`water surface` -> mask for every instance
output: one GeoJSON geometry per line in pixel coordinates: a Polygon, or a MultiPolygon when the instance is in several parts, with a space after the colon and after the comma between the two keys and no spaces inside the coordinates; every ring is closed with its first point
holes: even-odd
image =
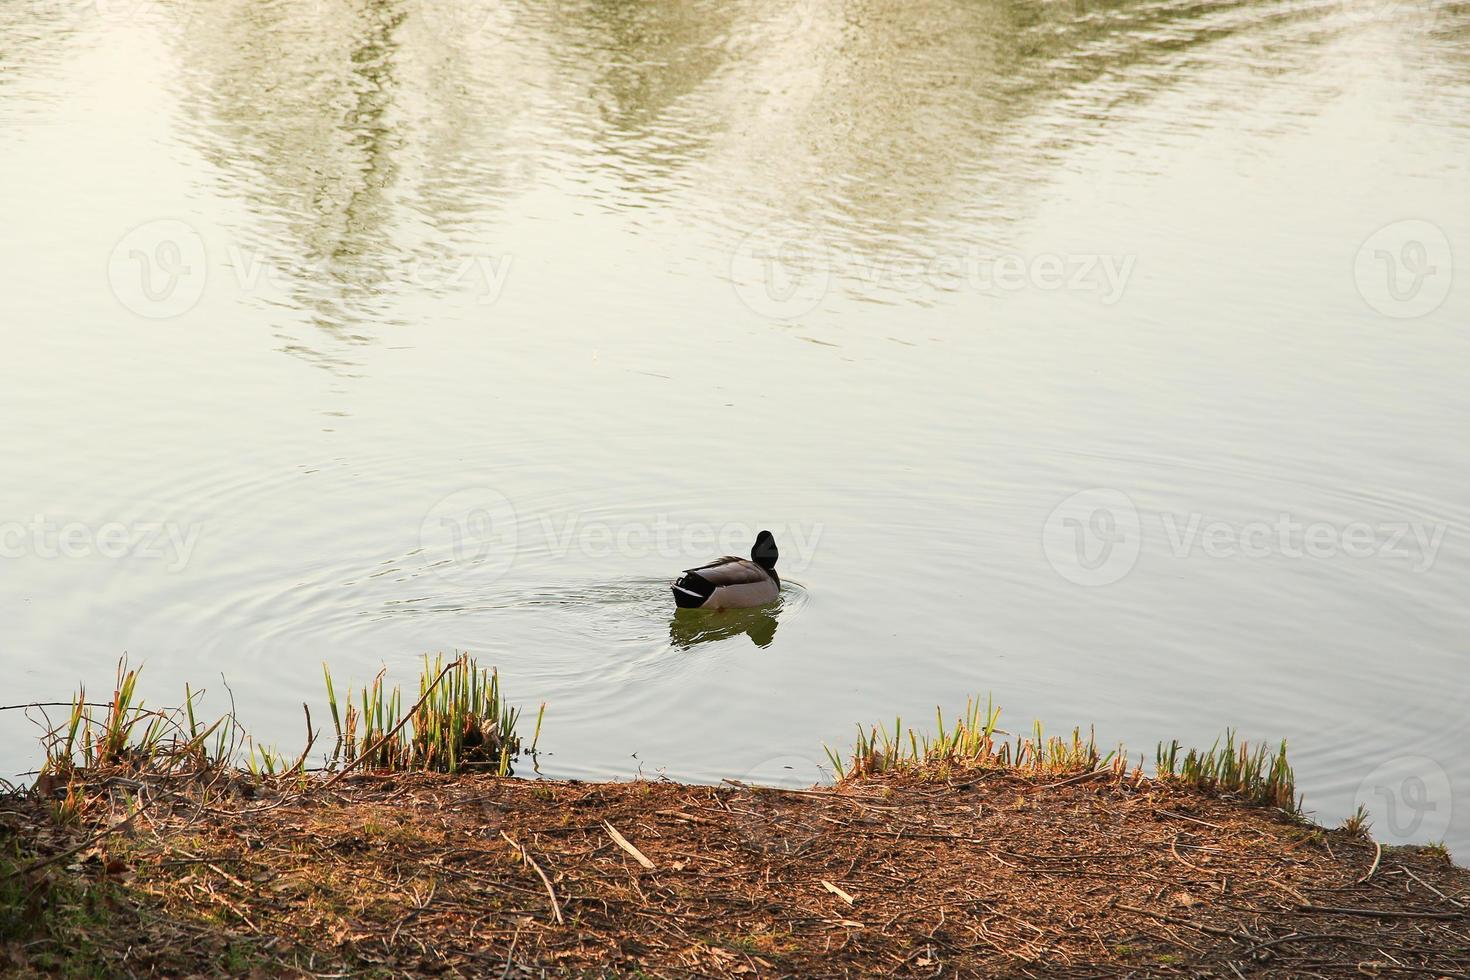
{"type": "MultiPolygon", "coordinates": [[[[320,662],[361,681],[383,666],[410,682],[421,654],[465,649],[499,665],[514,697],[548,704],[542,770],[556,776],[812,781],[855,721],[913,717],[992,691],[1013,726],[1085,724],[1150,756],[1159,737],[1207,744],[1229,725],[1251,738],[1289,739],[1308,806],[1329,823],[1367,802],[1381,837],[1470,844],[1466,583],[1470,578],[1470,395],[1470,7],[1452,2],[695,2],[652,5],[248,0],[17,1],[0,10],[0,304],[0,703],[103,687],[122,653],[143,664],[152,701],[227,679],[245,723],[264,738],[297,744],[302,700],[321,703],[320,662]],[[788,593],[769,613],[706,623],[675,619],[665,584],[678,570],[747,543],[761,526],[778,533],[788,593]]],[[[0,760],[7,775],[35,765],[29,726],[0,712],[0,760]]]]}

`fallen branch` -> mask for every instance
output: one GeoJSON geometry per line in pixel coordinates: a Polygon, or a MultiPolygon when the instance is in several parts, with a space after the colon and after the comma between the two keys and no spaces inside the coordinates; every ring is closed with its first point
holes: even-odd
{"type": "Polygon", "coordinates": [[[1041,790],[1058,788],[1104,776],[1112,775],[1111,771],[1106,769],[1097,769],[1084,772],[1053,783],[1038,784],[1035,789],[1041,790]]]}
{"type": "Polygon", "coordinates": [[[1359,885],[1363,884],[1373,877],[1374,873],[1378,870],[1382,855],[1382,845],[1378,842],[1374,842],[1375,850],[1375,855],[1372,864],[1367,873],[1357,880],[1354,884],[1359,885]]]}
{"type": "Polygon", "coordinates": [[[501,836],[517,850],[525,863],[534,870],[541,880],[545,888],[551,903],[554,919],[557,924],[564,924],[561,908],[554,891],[551,881],[525,848],[503,831],[501,831],[501,836]]]}
{"type": "Polygon", "coordinates": [[[1170,851],[1175,860],[1184,866],[1192,870],[1203,873],[1207,873],[1204,869],[1182,858],[1178,851],[1178,835],[1176,834],[1172,839],[1170,845],[1170,851]]]}
{"type": "Polygon", "coordinates": [[[1464,903],[1447,895],[1442,891],[1420,877],[1408,868],[1402,865],[1398,865],[1399,870],[1444,900],[1458,907],[1464,907],[1464,903]]]}
{"type": "Polygon", "coordinates": [[[1218,830],[1226,829],[1220,825],[1161,808],[1157,808],[1153,812],[1160,815],[1185,821],[1218,830]]]}
{"type": "Polygon", "coordinates": [[[1450,912],[1404,911],[1364,908],[1321,906],[1309,904],[1302,904],[1296,910],[1300,912],[1336,914],[1388,918],[1458,919],[1465,918],[1468,914],[1464,912],[1450,912]]]}
{"type": "Polygon", "coordinates": [[[1254,943],[1260,941],[1255,937],[1246,933],[1195,922],[1179,917],[1116,902],[1113,907],[1121,910],[1138,914],[1174,924],[1188,927],[1212,934],[1226,936],[1254,943]]]}
{"type": "Polygon", "coordinates": [[[633,857],[643,868],[651,870],[655,868],[654,863],[624,837],[607,821],[603,821],[603,825],[613,841],[621,848],[633,857]]]}
{"type": "Polygon", "coordinates": [[[1344,934],[1319,933],[1312,934],[1296,932],[1259,943],[1244,951],[1243,956],[1249,957],[1258,952],[1278,945],[1292,942],[1325,941],[1349,942],[1376,948],[1383,945],[1379,939],[1367,940],[1344,934]]]}

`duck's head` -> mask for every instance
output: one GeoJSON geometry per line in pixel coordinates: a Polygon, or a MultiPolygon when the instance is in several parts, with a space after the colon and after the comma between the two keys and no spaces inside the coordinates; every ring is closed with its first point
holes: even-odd
{"type": "Polygon", "coordinates": [[[758,533],[751,551],[751,560],[764,569],[773,570],[780,555],[773,534],[767,530],[763,530],[758,533]]]}

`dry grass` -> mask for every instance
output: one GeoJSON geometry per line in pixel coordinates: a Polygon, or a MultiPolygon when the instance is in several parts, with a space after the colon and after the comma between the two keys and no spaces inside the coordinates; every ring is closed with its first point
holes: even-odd
{"type": "MultiPolygon", "coordinates": [[[[891,730],[881,726],[858,727],[857,742],[847,761],[829,746],[825,751],[840,780],[897,772],[915,772],[950,776],[968,769],[1004,769],[1036,775],[1073,776],[1105,771],[1119,777],[1127,772],[1127,751],[1121,746],[1102,754],[1091,729],[1085,737],[1077,727],[1064,737],[1046,735],[1037,721],[1029,733],[1011,735],[999,729],[1000,711],[989,698],[983,703],[973,696],[951,727],[947,726],[941,709],[936,708],[935,735],[919,733],[896,717],[891,730]]],[[[1157,746],[1155,775],[1161,780],[1256,805],[1272,806],[1292,815],[1301,813],[1285,740],[1275,747],[1260,745],[1253,751],[1230,730],[1208,750],[1190,749],[1182,755],[1178,741],[1157,746]]]]}
{"type": "Polygon", "coordinates": [[[1127,761],[1122,749],[1100,754],[1092,730],[1085,738],[1077,727],[1066,737],[1045,735],[1038,721],[1031,733],[1012,736],[997,728],[1001,711],[988,698],[982,707],[978,698],[971,698],[952,726],[947,726],[941,709],[936,706],[936,733],[932,736],[904,726],[901,718],[895,718],[892,730],[875,725],[865,729],[858,725],[856,745],[845,764],[839,752],[827,746],[826,753],[839,780],[908,771],[945,774],[969,768],[995,768],[1016,770],[1037,774],[1072,775],[1110,768],[1121,773],[1127,761]]]}
{"type": "MultiPolygon", "coordinates": [[[[136,818],[132,832],[113,834],[43,871],[24,875],[21,902],[96,909],[54,916],[46,932],[12,930],[0,958],[15,975],[60,972],[78,965],[65,943],[89,942],[83,966],[99,975],[203,973],[538,976],[924,976],[1220,975],[1225,976],[1462,975],[1470,965],[1470,875],[1424,850],[1386,848],[1189,788],[1105,770],[1083,779],[992,768],[958,780],[912,769],[848,781],[834,790],[799,791],[644,782],[595,784],[432,774],[351,775],[328,790],[319,778],[303,796],[294,779],[258,780],[210,803],[162,800],[136,818]],[[613,829],[653,867],[647,867],[613,837],[613,829]]],[[[52,851],[83,835],[82,828],[56,829],[40,799],[9,800],[0,846],[39,839],[52,851]]]]}
{"type": "MultiPolygon", "coordinates": [[[[456,772],[465,769],[510,774],[523,748],[517,729],[521,711],[506,701],[497,671],[462,655],[447,663],[442,656],[423,662],[417,698],[406,712],[399,686],[388,687],[382,671],[354,697],[350,686],[340,703],[330,671],[324,666],[327,705],[337,738],[326,768],[456,772]]],[[[89,702],[85,689],[79,689],[64,720],[53,724],[41,705],[43,762],[39,780],[43,788],[67,784],[80,777],[122,770],[160,775],[217,778],[239,767],[258,777],[305,774],[309,755],[320,732],[314,731],[309,706],[305,704],[306,742],[301,752],[287,755],[273,746],[258,744],[240,724],[233,709],[206,725],[196,717],[200,693],[186,685],[183,704],[175,708],[149,708],[139,696],[139,671],[121,660],[112,697],[106,702],[89,702]]],[[[542,704],[528,753],[534,752],[546,710],[542,704]]],[[[64,800],[57,814],[67,819],[75,816],[73,804],[64,800]]]]}

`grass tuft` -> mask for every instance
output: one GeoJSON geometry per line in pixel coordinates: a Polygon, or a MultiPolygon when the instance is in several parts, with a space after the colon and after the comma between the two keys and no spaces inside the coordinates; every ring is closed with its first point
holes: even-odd
{"type": "MultiPolygon", "coordinates": [[[[125,658],[119,660],[113,694],[107,702],[88,702],[84,687],[78,690],[65,720],[59,725],[45,724],[41,739],[45,755],[38,779],[44,785],[68,786],[78,773],[119,770],[169,774],[202,773],[215,770],[232,758],[242,738],[232,712],[207,726],[200,726],[195,715],[195,700],[199,693],[186,686],[185,704],[177,708],[154,709],[146,707],[137,692],[139,669],[130,668],[125,658]]],[[[70,796],[62,805],[58,815],[65,819],[72,815],[70,796]]]]}
{"type": "Polygon", "coordinates": [[[1424,852],[1433,856],[1446,864],[1452,864],[1452,858],[1451,853],[1446,843],[1443,840],[1435,842],[1431,842],[1423,846],[1424,852]]]}
{"type": "MultiPolygon", "coordinates": [[[[139,670],[120,659],[111,699],[91,703],[80,688],[59,725],[46,718],[41,739],[45,755],[36,784],[54,803],[55,817],[64,824],[78,821],[84,807],[83,784],[96,777],[145,775],[214,777],[238,770],[258,779],[291,776],[306,780],[306,759],[315,738],[307,705],[307,744],[299,756],[285,754],[274,746],[259,744],[238,725],[233,709],[210,724],[201,723],[197,708],[203,692],[186,685],[184,702],[177,708],[149,708],[138,695],[139,670]]],[[[401,690],[385,686],[383,671],[358,693],[348,689],[340,700],[329,670],[323,665],[328,701],[337,743],[325,768],[364,766],[381,770],[489,771],[508,776],[522,745],[515,729],[521,712],[506,702],[497,671],[464,656],[446,664],[442,655],[432,660],[425,656],[417,696],[406,718],[401,690]]],[[[544,702],[538,711],[531,752],[538,741],[545,710],[544,702]]]]}
{"type": "Polygon", "coordinates": [[[1085,738],[1077,727],[1067,736],[1047,736],[1038,721],[1030,733],[1012,736],[997,728],[1000,712],[988,697],[984,703],[973,697],[951,727],[947,726],[941,709],[936,706],[936,734],[929,736],[904,727],[901,718],[895,718],[892,728],[873,726],[865,730],[859,725],[857,742],[846,764],[836,750],[823,746],[839,781],[895,771],[944,771],[955,768],[1006,768],[1036,774],[1078,774],[1110,767],[1122,772],[1127,760],[1121,748],[1104,754],[1099,751],[1091,728],[1085,738]]]}
{"type": "MultiPolygon", "coordinates": [[[[1104,754],[1099,749],[1092,729],[1084,736],[1078,727],[1065,736],[1046,735],[1038,721],[1030,733],[1011,735],[997,728],[1001,711],[989,700],[970,699],[952,727],[946,725],[942,712],[936,709],[936,735],[920,734],[896,718],[891,726],[858,727],[857,742],[846,762],[836,750],[823,746],[839,781],[892,772],[945,773],[955,769],[1002,768],[1034,776],[1068,776],[1108,770],[1120,776],[1127,774],[1127,754],[1121,746],[1104,754]]],[[[1178,741],[1158,744],[1156,778],[1213,794],[1228,795],[1248,803],[1275,807],[1294,815],[1302,813],[1284,740],[1275,749],[1238,742],[1231,730],[1207,752],[1192,749],[1182,755],[1178,741]]],[[[1142,777],[1141,764],[1134,774],[1142,777]]]]}
{"type": "Polygon", "coordinates": [[[1233,730],[1227,730],[1223,746],[1219,740],[1206,752],[1191,748],[1181,760],[1179,742],[1159,743],[1156,759],[1156,771],[1159,779],[1214,794],[1231,796],[1248,803],[1275,807],[1292,814],[1301,813],[1301,804],[1295,793],[1294,773],[1287,759],[1287,745],[1284,739],[1275,750],[1262,743],[1253,752],[1245,741],[1237,743],[1233,730]]]}
{"type": "MultiPolygon", "coordinates": [[[[397,686],[387,689],[382,671],[360,693],[360,704],[354,701],[350,687],[340,703],[328,668],[324,667],[329,706],[337,738],[332,761],[390,771],[428,770],[454,773],[464,770],[493,771],[500,775],[510,775],[522,745],[516,730],[521,711],[506,703],[495,668],[481,668],[473,658],[462,657],[445,665],[442,655],[431,661],[425,656],[412,713],[405,722],[402,693],[397,686]]],[[[543,703],[537,717],[533,747],[539,735],[545,708],[543,703]]]]}
{"type": "Polygon", "coordinates": [[[1354,813],[1342,822],[1340,829],[1353,836],[1365,839],[1370,837],[1371,821],[1369,812],[1363,804],[1359,804],[1354,813]]]}

